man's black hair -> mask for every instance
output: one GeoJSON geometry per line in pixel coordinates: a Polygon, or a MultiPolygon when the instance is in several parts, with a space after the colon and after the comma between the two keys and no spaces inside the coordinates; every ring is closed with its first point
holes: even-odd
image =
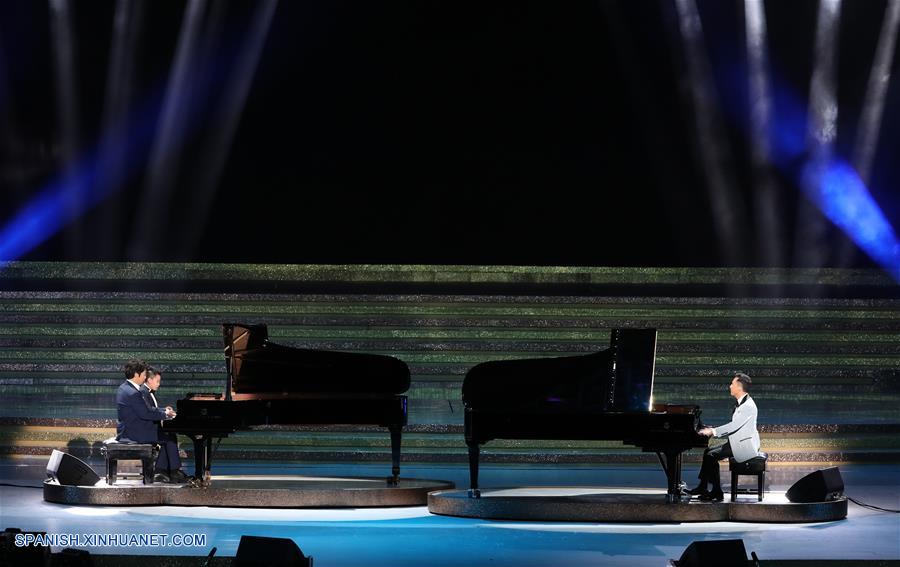
{"type": "Polygon", "coordinates": [[[744,392],[749,392],[751,384],[752,384],[752,380],[749,375],[739,372],[734,376],[742,385],[744,392]]]}
{"type": "Polygon", "coordinates": [[[138,375],[147,370],[148,366],[143,360],[137,359],[132,359],[125,363],[124,368],[124,372],[126,379],[133,379],[135,375],[138,375]]]}

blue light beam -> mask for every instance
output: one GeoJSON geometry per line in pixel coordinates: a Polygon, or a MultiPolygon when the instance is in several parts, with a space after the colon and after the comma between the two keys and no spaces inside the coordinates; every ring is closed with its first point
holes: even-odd
{"type": "Polygon", "coordinates": [[[110,135],[75,162],[71,170],[60,172],[47,183],[42,190],[17,212],[13,218],[0,228],[0,266],[18,259],[56,234],[68,224],[95,206],[110,194],[121,188],[121,184],[112,184],[101,172],[103,161],[100,148],[110,144],[116,147],[121,160],[119,165],[124,173],[122,184],[136,172],[145,155],[154,130],[154,121],[157,110],[154,97],[150,97],[150,103],[144,106],[143,111],[135,112],[122,128],[113,129],[118,134],[110,135]],[[72,195],[78,195],[78,199],[72,199],[72,195]]]}
{"type": "MultiPolygon", "coordinates": [[[[827,219],[841,230],[864,252],[885,270],[896,281],[900,282],[900,244],[895,231],[880,207],[871,194],[867,185],[854,168],[844,159],[836,155],[820,159],[809,150],[807,134],[808,108],[776,72],[772,82],[773,110],[768,134],[770,147],[769,159],[772,165],[799,186],[805,195],[820,209],[827,219]]],[[[740,105],[725,104],[729,119],[740,126],[746,136],[751,129],[750,117],[736,112],[740,105]]],[[[740,70],[740,66],[730,66],[732,75],[740,70]]]]}
{"type": "Polygon", "coordinates": [[[896,281],[900,282],[900,242],[890,223],[853,167],[841,160],[833,159],[820,166],[809,162],[803,169],[801,185],[809,198],[816,204],[827,218],[842,230],[862,249],[885,269],[896,281]]]}
{"type": "MultiPolygon", "coordinates": [[[[99,200],[101,191],[93,191],[95,174],[94,168],[85,166],[84,160],[71,174],[60,175],[44,190],[24,207],[17,214],[0,232],[0,266],[20,257],[49,238],[83,212],[89,206],[87,201],[91,201],[91,206],[99,200]],[[86,197],[76,201],[77,206],[72,207],[71,194],[76,194],[86,197]]],[[[85,160],[92,163],[96,160],[85,160]]]]}
{"type": "MultiPolygon", "coordinates": [[[[0,227],[0,267],[23,256],[56,234],[68,224],[94,207],[111,194],[121,189],[139,172],[146,161],[158,124],[161,106],[161,87],[151,90],[136,109],[121,119],[121,123],[108,123],[103,138],[88,152],[75,161],[71,170],[56,174],[43,188],[6,223],[0,227]],[[115,159],[116,175],[109,175],[110,159],[115,159]],[[72,195],[78,195],[79,199],[72,199],[72,195]]],[[[209,80],[196,87],[202,96],[209,96],[222,86],[224,75],[231,67],[236,51],[231,42],[226,41],[217,58],[210,63],[209,80]]],[[[185,117],[184,131],[192,134],[198,126],[196,115],[185,117]]]]}

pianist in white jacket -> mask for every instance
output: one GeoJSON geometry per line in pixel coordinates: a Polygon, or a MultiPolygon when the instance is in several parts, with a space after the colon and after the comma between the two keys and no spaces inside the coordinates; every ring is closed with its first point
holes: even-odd
{"type": "Polygon", "coordinates": [[[748,375],[737,372],[730,383],[730,394],[735,398],[736,402],[731,421],[719,427],[701,429],[700,434],[718,438],[727,437],[728,441],[724,445],[706,449],[699,476],[700,484],[689,492],[693,495],[699,495],[702,501],[723,501],[718,461],[722,459],[732,457],[740,463],[757,456],[760,446],[760,440],[756,425],[758,412],[756,405],[748,393],[752,380],[748,375]],[[711,489],[707,489],[707,484],[712,484],[711,489]]]}

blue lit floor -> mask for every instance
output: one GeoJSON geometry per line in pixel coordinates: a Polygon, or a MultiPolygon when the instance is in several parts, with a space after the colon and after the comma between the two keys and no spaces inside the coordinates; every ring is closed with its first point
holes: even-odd
{"type": "MultiPolygon", "coordinates": [[[[692,540],[739,538],[762,559],[900,559],[900,515],[872,511],[851,504],[847,520],[822,524],[748,524],[744,523],[664,524],[542,523],[476,520],[429,515],[427,508],[274,510],[193,507],[75,507],[44,503],[41,490],[0,486],[0,526],[52,533],[121,533],[206,534],[205,547],[169,548],[90,547],[91,553],[158,555],[204,555],[215,545],[219,555],[234,556],[241,534],[291,538],[322,567],[349,565],[558,565],[664,565],[668,558],[677,558],[692,540]]],[[[483,466],[483,486],[562,485],[659,486],[663,474],[651,466],[565,467],[549,465],[508,466],[483,466]]],[[[840,466],[848,495],[881,507],[900,508],[900,464],[840,466]]],[[[294,474],[375,476],[384,473],[384,465],[258,465],[217,462],[217,474],[294,474]]],[[[7,483],[40,485],[46,458],[9,458],[0,461],[0,480],[7,483]]],[[[464,466],[405,466],[403,476],[449,480],[465,487],[468,473],[464,466]]],[[[815,466],[801,467],[774,467],[769,476],[772,490],[784,490],[815,466]]],[[[685,476],[692,479],[696,470],[687,466],[685,476]]],[[[99,462],[91,462],[96,471],[102,468],[99,462]]]]}

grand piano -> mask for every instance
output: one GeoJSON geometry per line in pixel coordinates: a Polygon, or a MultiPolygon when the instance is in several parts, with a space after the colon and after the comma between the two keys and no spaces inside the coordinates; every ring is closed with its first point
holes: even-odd
{"type": "Polygon", "coordinates": [[[652,397],[657,333],[655,329],[617,329],[612,331],[610,348],[587,355],[553,358],[486,362],[473,367],[466,375],[463,385],[463,399],[465,411],[465,437],[469,453],[470,479],[470,496],[479,497],[478,474],[480,446],[493,439],[579,440],[621,440],[624,444],[640,447],[643,451],[656,453],[668,480],[667,502],[680,502],[682,493],[681,473],[682,453],[692,448],[706,448],[709,439],[699,434],[701,409],[695,405],[653,404],[652,397]]]}
{"type": "Polygon", "coordinates": [[[214,439],[221,439],[239,430],[257,426],[283,424],[360,424],[386,427],[390,432],[392,456],[392,473],[387,482],[394,485],[399,481],[401,432],[407,421],[407,397],[403,394],[410,386],[410,370],[401,360],[388,356],[295,348],[269,342],[266,325],[223,324],[223,335],[227,379],[223,393],[191,393],[177,401],[176,417],[162,423],[163,430],[189,436],[194,444],[196,482],[204,486],[210,483],[214,439]]]}

